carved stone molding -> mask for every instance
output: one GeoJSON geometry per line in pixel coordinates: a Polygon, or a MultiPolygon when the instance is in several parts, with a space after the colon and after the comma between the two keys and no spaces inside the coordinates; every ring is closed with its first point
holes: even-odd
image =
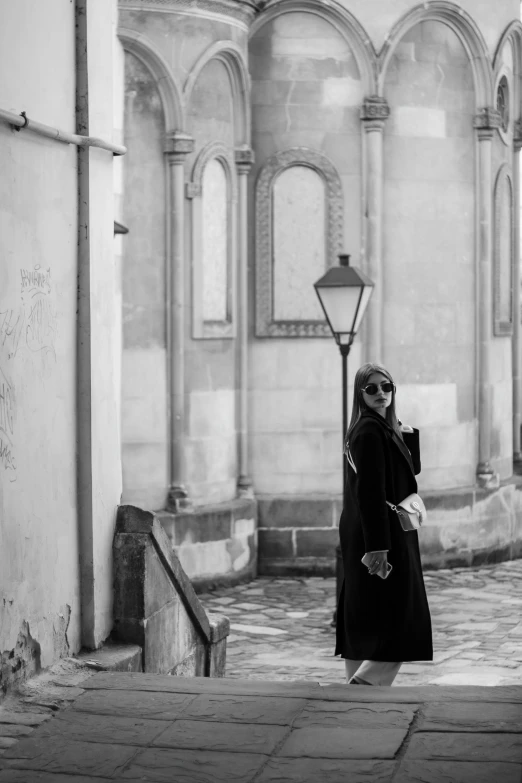
{"type": "Polygon", "coordinates": [[[296,147],[277,153],[268,159],[260,171],[255,188],[256,229],[255,302],[256,312],[255,325],[256,337],[331,337],[331,331],[324,320],[277,321],[273,319],[273,244],[272,203],[273,187],[276,177],[287,168],[295,165],[308,166],[317,172],[322,178],[326,187],[326,268],[337,263],[337,257],[342,248],[343,228],[343,195],[341,179],[331,161],[319,151],[303,147],[296,147]]]}
{"type": "Polygon", "coordinates": [[[120,10],[148,10],[188,14],[212,18],[217,16],[229,18],[231,22],[239,23],[243,26],[247,26],[254,18],[258,9],[258,3],[253,0],[117,0],[120,10]]]}
{"type": "Polygon", "coordinates": [[[210,160],[215,159],[220,160],[224,167],[227,178],[229,190],[233,202],[237,201],[237,182],[235,174],[235,165],[234,154],[232,150],[221,142],[211,142],[200,151],[194,164],[192,172],[191,180],[187,185],[193,195],[187,196],[192,198],[201,194],[201,187],[204,168],[210,160]]]}
{"type": "Polygon", "coordinates": [[[166,135],[164,150],[165,152],[173,162],[183,162],[188,154],[190,154],[194,151],[195,143],[193,138],[187,134],[180,131],[176,131],[166,135]]]}
{"type": "Polygon", "coordinates": [[[473,15],[465,10],[460,3],[443,0],[427,0],[429,1],[415,3],[411,9],[402,15],[388,32],[385,41],[379,54],[378,83],[377,93],[383,92],[389,66],[399,44],[406,33],[418,24],[431,21],[442,23],[451,29],[463,43],[469,57],[469,62],[473,73],[476,108],[489,104],[493,91],[492,70],[489,49],[483,34],[473,15]]]}
{"type": "Polygon", "coordinates": [[[248,173],[255,161],[254,151],[246,145],[235,149],[235,161],[237,169],[239,173],[248,173]]]}
{"type": "Polygon", "coordinates": [[[479,139],[483,139],[492,138],[495,132],[501,128],[502,120],[500,113],[497,109],[490,107],[484,107],[475,115],[474,122],[474,127],[478,133],[479,139]]]}
{"type": "Polygon", "coordinates": [[[516,151],[520,151],[522,147],[522,120],[517,120],[514,124],[514,146],[516,151]]]}
{"type": "Polygon", "coordinates": [[[390,114],[390,108],[385,98],[376,95],[372,95],[364,99],[360,112],[360,117],[362,121],[373,120],[386,120],[390,114]]]}

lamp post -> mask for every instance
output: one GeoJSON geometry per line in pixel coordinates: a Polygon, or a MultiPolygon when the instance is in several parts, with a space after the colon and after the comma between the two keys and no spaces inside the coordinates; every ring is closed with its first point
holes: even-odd
{"type": "MultiPolygon", "coordinates": [[[[342,253],[339,257],[340,266],[330,268],[323,277],[314,284],[317,295],[334,338],[340,350],[342,359],[342,425],[343,451],[347,427],[347,361],[350,350],[373,291],[374,283],[365,275],[356,268],[349,265],[350,256],[342,253]]],[[[338,602],[343,578],[341,550],[339,544],[336,549],[336,589],[338,602]]],[[[347,460],[342,453],[343,472],[343,508],[345,499],[347,476],[347,460]]],[[[333,617],[332,625],[336,625],[336,610],[333,617]]]]}

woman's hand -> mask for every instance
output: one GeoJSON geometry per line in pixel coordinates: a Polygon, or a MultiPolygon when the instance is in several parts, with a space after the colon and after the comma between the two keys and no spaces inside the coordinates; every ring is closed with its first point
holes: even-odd
{"type": "Polygon", "coordinates": [[[413,428],[409,425],[400,422],[399,425],[401,432],[412,433],[414,432],[413,428]]]}
{"type": "Polygon", "coordinates": [[[379,572],[383,569],[383,573],[386,573],[387,567],[387,551],[380,551],[371,553],[370,554],[370,560],[368,564],[368,570],[370,575],[373,575],[379,572]]]}

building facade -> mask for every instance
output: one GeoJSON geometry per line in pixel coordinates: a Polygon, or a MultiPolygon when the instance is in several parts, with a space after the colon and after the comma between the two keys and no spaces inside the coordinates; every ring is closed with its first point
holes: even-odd
{"type": "Polygon", "coordinates": [[[43,3],[24,0],[2,4],[0,11],[0,150],[2,181],[0,192],[0,331],[0,699],[6,687],[84,646],[92,649],[101,645],[112,630],[112,545],[116,512],[121,496],[120,407],[121,322],[114,233],[115,207],[119,202],[121,175],[116,162],[124,151],[121,142],[123,122],[122,51],[116,35],[117,5],[106,0],[43,3]]]}
{"type": "Polygon", "coordinates": [[[341,361],[313,293],[313,284],[343,251],[376,283],[374,295],[350,357],[350,379],[363,360],[383,361],[397,380],[400,416],[421,430],[423,465],[420,486],[431,516],[420,537],[424,562],[439,566],[522,554],[521,494],[514,469],[521,452],[519,201],[521,31],[516,0],[446,2],[277,0],[264,3],[224,0],[80,0],[48,3],[20,0],[0,9],[0,107],[0,246],[0,661],[0,690],[82,647],[94,649],[105,643],[113,627],[113,540],[117,506],[128,503],[157,513],[186,572],[195,585],[242,579],[261,573],[333,573],[341,493],[341,361]]]}
{"type": "Polygon", "coordinates": [[[332,573],[341,490],[340,358],[315,298],[313,284],[343,251],[375,282],[375,291],[350,358],[351,377],[362,361],[383,361],[397,381],[400,417],[421,429],[423,468],[419,485],[432,513],[421,538],[425,562],[440,564],[519,554],[522,535],[519,494],[512,461],[520,457],[520,343],[519,186],[521,35],[519,2],[454,2],[275,0],[260,4],[224,0],[202,3],[177,0],[120,0],[119,36],[125,50],[125,139],[130,152],[125,162],[124,213],[129,230],[123,257],[123,466],[124,500],[159,512],[190,578],[203,581],[252,574],[257,559],[262,573],[332,573]]]}

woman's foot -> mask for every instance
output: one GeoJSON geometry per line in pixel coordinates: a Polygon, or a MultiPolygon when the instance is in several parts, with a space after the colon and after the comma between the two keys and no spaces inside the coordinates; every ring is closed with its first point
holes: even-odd
{"type": "Polygon", "coordinates": [[[348,685],[365,685],[370,686],[373,684],[371,683],[366,681],[361,678],[354,675],[350,680],[349,679],[348,685]]]}

